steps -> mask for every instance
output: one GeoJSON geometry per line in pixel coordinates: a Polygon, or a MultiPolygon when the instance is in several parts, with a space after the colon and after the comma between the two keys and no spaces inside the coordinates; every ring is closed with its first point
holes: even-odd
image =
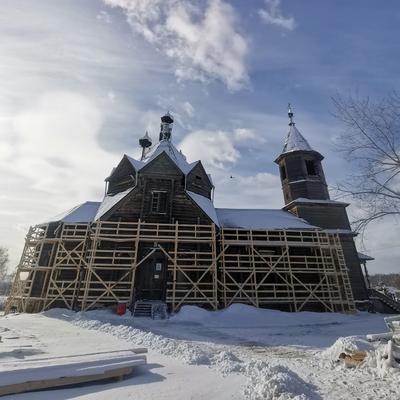
{"type": "Polygon", "coordinates": [[[370,299],[374,299],[380,301],[397,313],[400,313],[400,303],[385,295],[385,294],[378,291],[374,289],[369,289],[368,292],[370,299]]]}
{"type": "Polygon", "coordinates": [[[133,317],[145,317],[155,319],[166,319],[168,316],[167,310],[167,306],[164,302],[158,301],[140,300],[135,302],[133,313],[133,317]]]}

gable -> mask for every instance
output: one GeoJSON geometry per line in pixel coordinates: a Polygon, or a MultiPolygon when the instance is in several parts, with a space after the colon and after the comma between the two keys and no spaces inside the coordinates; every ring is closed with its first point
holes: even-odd
{"type": "Polygon", "coordinates": [[[162,152],[140,169],[140,175],[148,175],[171,176],[175,177],[184,175],[183,173],[178,167],[165,152],[162,152]]]}
{"type": "Polygon", "coordinates": [[[200,161],[193,167],[193,168],[187,176],[187,189],[191,191],[199,194],[206,197],[211,198],[211,191],[213,187],[209,177],[206,172],[200,161]]]}
{"type": "Polygon", "coordinates": [[[107,194],[117,193],[125,190],[130,187],[133,187],[136,183],[136,172],[132,164],[128,159],[126,155],[124,155],[117,167],[113,171],[111,175],[107,179],[108,183],[108,187],[107,194]]]}

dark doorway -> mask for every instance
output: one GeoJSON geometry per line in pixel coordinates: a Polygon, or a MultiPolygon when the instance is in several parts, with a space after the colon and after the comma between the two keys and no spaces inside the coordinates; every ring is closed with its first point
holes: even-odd
{"type": "MultiPolygon", "coordinates": [[[[135,300],[158,300],[165,301],[166,293],[167,262],[165,255],[161,251],[157,251],[145,260],[138,268],[135,275],[135,300]]],[[[145,255],[151,250],[144,251],[145,255]]]]}

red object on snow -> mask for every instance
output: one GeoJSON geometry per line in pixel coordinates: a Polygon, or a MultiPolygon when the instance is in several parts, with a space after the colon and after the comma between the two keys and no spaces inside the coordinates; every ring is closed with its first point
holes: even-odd
{"type": "Polygon", "coordinates": [[[124,315],[126,313],[127,307],[127,303],[125,302],[120,302],[119,304],[118,302],[117,309],[117,314],[120,316],[124,315]]]}

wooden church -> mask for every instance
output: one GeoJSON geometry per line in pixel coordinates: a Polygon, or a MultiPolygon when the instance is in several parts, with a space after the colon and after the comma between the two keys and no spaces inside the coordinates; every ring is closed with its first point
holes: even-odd
{"type": "Polygon", "coordinates": [[[285,205],[282,209],[237,209],[215,208],[213,202],[214,183],[200,161],[190,163],[174,145],[172,139],[173,117],[168,113],[162,117],[159,141],[153,146],[148,133],[139,141],[142,148],[141,161],[125,154],[106,180],[106,194],[101,202],[86,202],[46,222],[30,228],[7,307],[7,311],[37,312],[54,307],[82,310],[114,306],[125,302],[133,309],[140,305],[164,305],[171,313],[189,303],[211,309],[224,308],[235,302],[289,311],[307,310],[353,312],[357,302],[361,304],[369,299],[346,211],[347,203],[330,200],[322,166],[323,155],[312,148],[296,127],[289,108],[289,131],[282,152],[275,161],[279,166],[285,205]]]}

